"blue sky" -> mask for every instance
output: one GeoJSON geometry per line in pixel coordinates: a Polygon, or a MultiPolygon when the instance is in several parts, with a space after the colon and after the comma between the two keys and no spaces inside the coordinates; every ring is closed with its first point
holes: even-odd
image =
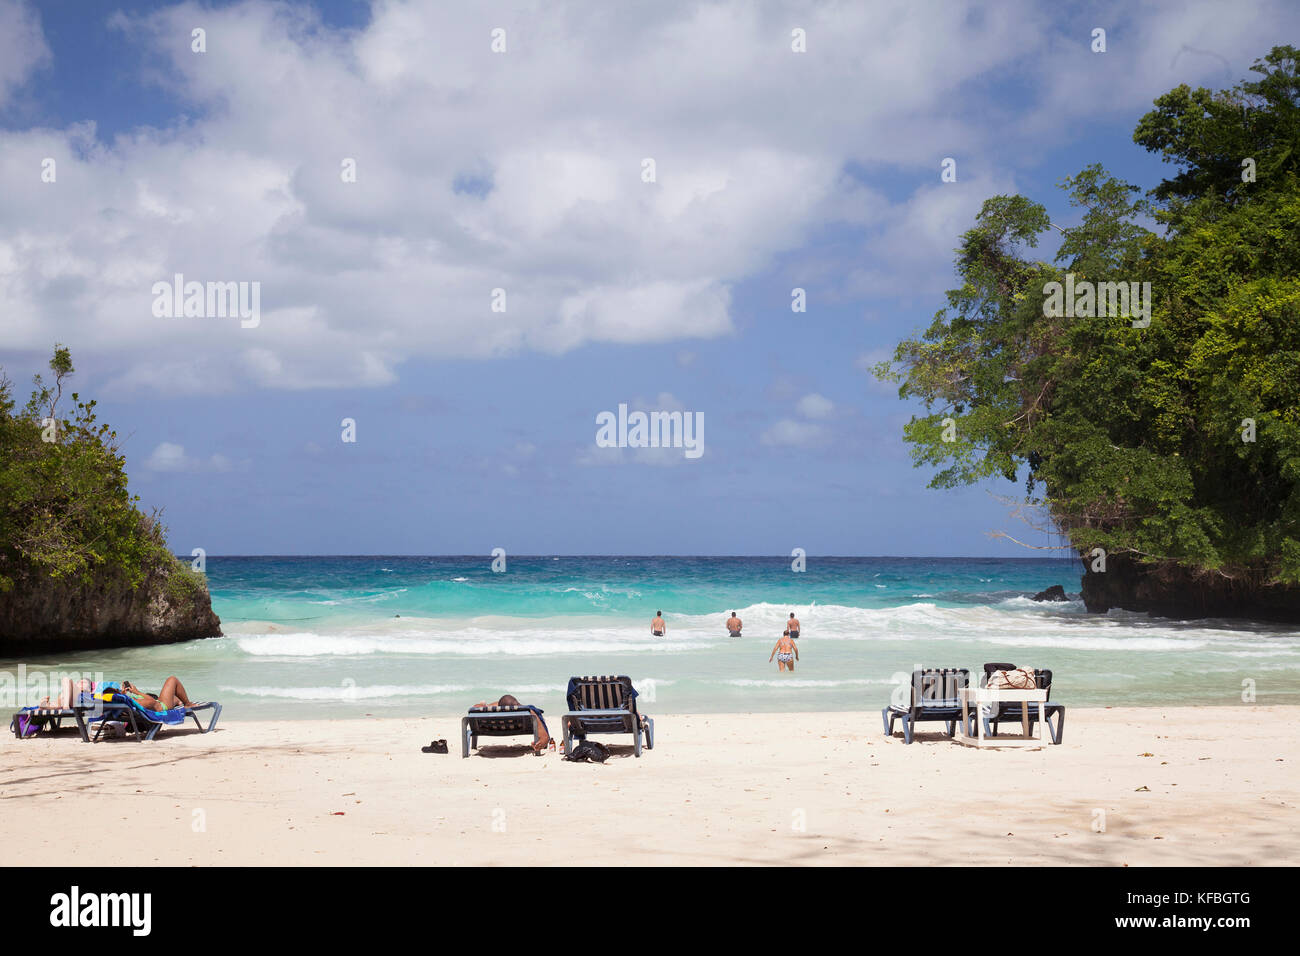
{"type": "Polygon", "coordinates": [[[1057,223],[1072,221],[1055,183],[1093,161],[1147,188],[1165,168],[1131,142],[1132,128],[1155,96],[1181,82],[1218,87],[1237,82],[1272,44],[1295,39],[1300,13],[1288,3],[1075,4],[545,4],[39,4],[0,0],[0,363],[22,389],[58,340],[72,348],[78,388],[123,435],[133,489],[148,507],[163,507],[177,552],[241,553],[614,553],[1032,555],[987,533],[999,529],[1045,544],[996,498],[1021,488],[1006,482],[960,492],[928,491],[899,437],[910,410],[864,369],[931,318],[952,280],[951,253],[985,197],[1015,191],[1045,203],[1057,223]],[[595,448],[595,416],[619,405],[703,413],[705,455],[595,448]],[[227,318],[159,318],[150,313],[152,284],[179,272],[196,281],[260,281],[263,311],[256,329],[227,318]],[[939,181],[943,157],[957,159],[957,183],[939,181]],[[1090,51],[1092,28],[1107,29],[1107,52],[1090,51]],[[806,289],[808,312],[790,311],[793,287],[806,289]],[[492,288],[507,290],[506,313],[490,311],[492,288]],[[341,419],[357,421],[357,442],[341,441],[341,419]],[[807,53],[790,50],[794,27],[806,30],[807,53]],[[505,29],[506,52],[490,51],[492,29],[505,29]],[[191,51],[192,29],[205,29],[206,53],[191,51]],[[40,181],[45,158],[56,160],[56,182],[40,181]],[[357,161],[356,183],[338,175],[346,158],[357,161]],[[642,181],[643,158],[655,158],[656,181],[642,181]]]}

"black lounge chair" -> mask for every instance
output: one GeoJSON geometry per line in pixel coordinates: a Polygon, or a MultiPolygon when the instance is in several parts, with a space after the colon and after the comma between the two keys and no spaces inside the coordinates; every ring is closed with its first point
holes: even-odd
{"type": "Polygon", "coordinates": [[[462,739],[462,758],[468,758],[470,750],[479,748],[478,740],[479,736],[502,737],[527,735],[533,737],[534,745],[541,739],[537,731],[537,721],[545,727],[542,709],[527,705],[493,705],[471,707],[461,721],[462,739]]]}
{"type": "MultiPolygon", "coordinates": [[[[1035,722],[1039,719],[1039,703],[999,702],[993,711],[986,706],[980,708],[978,716],[972,711],[971,719],[984,719],[985,737],[996,736],[1001,721],[1023,724],[1023,707],[1028,706],[1029,733],[1032,737],[1035,722]]],[[[1047,720],[1048,730],[1051,735],[1053,744],[1058,745],[1062,743],[1065,705],[1050,702],[1052,671],[1048,669],[1036,669],[1034,673],[1037,687],[1047,692],[1048,701],[1041,705],[1047,720]],[[1051,719],[1056,716],[1056,724],[1054,728],[1051,719]]],[[[980,683],[981,688],[987,686],[989,676],[993,671],[1017,669],[1015,664],[986,663],[980,683]]],[[[969,736],[975,736],[973,725],[969,736]]]]}
{"type": "Polygon", "coordinates": [[[893,736],[895,719],[902,721],[905,744],[912,744],[916,724],[923,721],[940,721],[945,723],[948,736],[954,737],[957,723],[962,719],[962,708],[958,690],[969,686],[969,670],[962,668],[928,668],[913,671],[911,681],[910,702],[907,708],[892,704],[882,710],[885,736],[893,736]]]}
{"type": "Polygon", "coordinates": [[[588,677],[571,677],[566,692],[566,698],[569,709],[562,717],[562,732],[565,755],[571,753],[573,739],[583,739],[590,734],[631,734],[634,738],[634,756],[641,757],[643,733],[646,749],[654,749],[653,719],[640,715],[636,706],[637,693],[628,676],[610,676],[588,677]]]}
{"type": "MultiPolygon", "coordinates": [[[[994,663],[984,663],[983,668],[983,674],[979,682],[979,688],[987,687],[989,675],[996,670],[1016,670],[1016,665],[1012,663],[994,663]]],[[[970,721],[967,736],[976,736],[976,725],[974,721],[982,717],[987,718],[991,712],[990,704],[982,704],[970,710],[970,721]]],[[[986,718],[986,735],[990,734],[988,723],[986,718]]]]}

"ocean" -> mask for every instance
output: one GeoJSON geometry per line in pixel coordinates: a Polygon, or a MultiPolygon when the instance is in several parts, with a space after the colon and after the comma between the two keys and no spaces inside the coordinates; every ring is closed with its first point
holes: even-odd
{"type": "Polygon", "coordinates": [[[57,667],[155,687],[174,672],[196,699],[220,699],[225,720],[449,714],[508,692],[558,714],[569,675],[628,674],[639,688],[646,713],[869,711],[884,707],[895,684],[917,666],[961,666],[978,673],[986,660],[1054,670],[1052,700],[1079,706],[1241,703],[1248,691],[1262,704],[1300,703],[1300,631],[1280,625],[1220,620],[1174,622],[1123,611],[1090,616],[1079,602],[1035,603],[1031,595],[1056,583],[1077,599],[1081,567],[1074,560],[808,557],[805,572],[792,571],[791,558],[510,556],[501,574],[485,556],[208,557],[208,584],[226,636],[165,646],[50,656],[23,661],[28,671],[57,667]],[[768,657],[792,610],[802,620],[801,658],[794,674],[780,674],[768,657]],[[743,638],[728,637],[723,621],[733,609],[744,620],[743,638]],[[658,609],[668,624],[665,638],[652,638],[648,623],[658,609]]]}

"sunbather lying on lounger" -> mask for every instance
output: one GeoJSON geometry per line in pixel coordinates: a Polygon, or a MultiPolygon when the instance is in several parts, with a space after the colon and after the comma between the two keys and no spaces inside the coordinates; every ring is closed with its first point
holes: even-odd
{"type": "Polygon", "coordinates": [[[61,681],[60,695],[54,698],[47,696],[40,701],[39,706],[45,708],[59,708],[64,709],[72,707],[79,699],[82,693],[91,693],[94,688],[93,682],[87,679],[82,679],[74,682],[68,677],[64,677],[61,681]]]}
{"type": "Polygon", "coordinates": [[[192,706],[192,703],[179,679],[173,675],[166,679],[159,694],[153,695],[141,691],[129,681],[122,681],[122,692],[129,696],[145,709],[153,711],[169,710],[179,704],[186,707],[192,706]]]}
{"type": "MultiPolygon", "coordinates": [[[[544,722],[538,715],[533,713],[534,728],[536,739],[532,747],[535,753],[541,753],[548,745],[551,739],[544,722]]],[[[512,695],[507,694],[502,696],[496,703],[497,706],[522,706],[518,700],[512,695]]],[[[478,707],[492,706],[485,702],[481,701],[473,706],[478,707]]]]}

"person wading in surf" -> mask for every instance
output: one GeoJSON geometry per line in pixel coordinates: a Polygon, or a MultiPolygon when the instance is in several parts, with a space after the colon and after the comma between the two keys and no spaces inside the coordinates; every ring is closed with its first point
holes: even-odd
{"type": "Polygon", "coordinates": [[[785,631],[774,647],[769,658],[770,663],[774,656],[778,662],[778,671],[782,672],[788,669],[791,673],[795,670],[794,665],[800,655],[789,631],[785,631]]]}

